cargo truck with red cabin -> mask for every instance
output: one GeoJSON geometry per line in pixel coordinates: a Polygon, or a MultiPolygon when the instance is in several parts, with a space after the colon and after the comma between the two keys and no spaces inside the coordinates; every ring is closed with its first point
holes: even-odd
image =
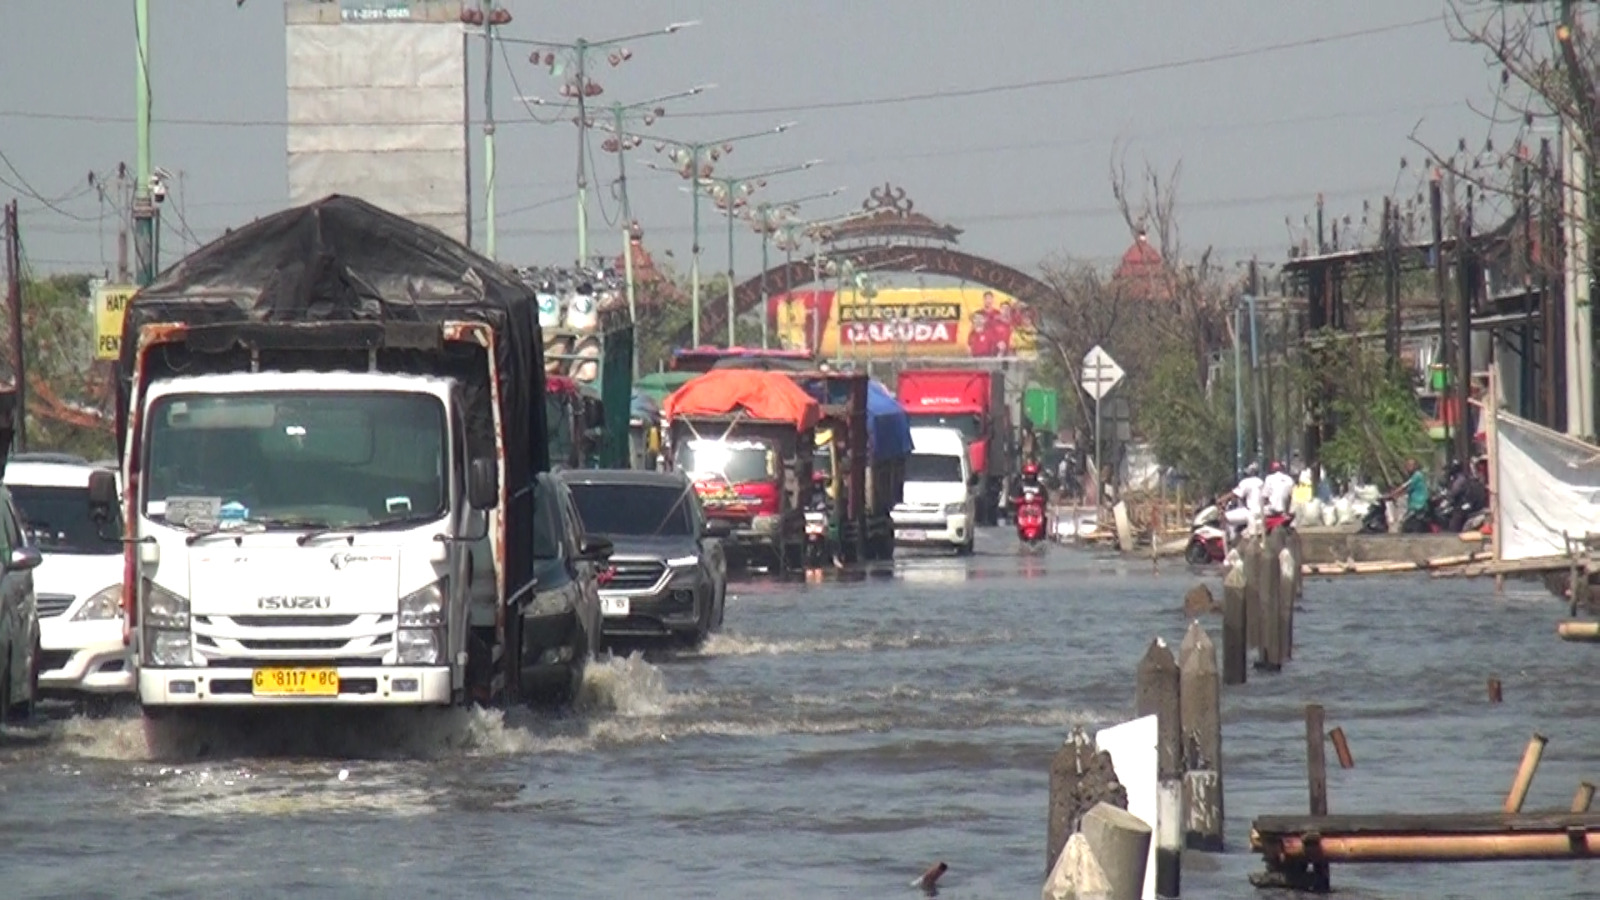
{"type": "Polygon", "coordinates": [[[760,560],[779,572],[800,567],[805,547],[805,514],[812,500],[812,471],[815,434],[821,406],[784,373],[720,368],[695,378],[667,397],[661,408],[668,435],[666,449],[669,468],[686,473],[694,484],[709,523],[724,540],[730,568],[760,560]]]}
{"type": "Polygon", "coordinates": [[[896,395],[909,414],[911,427],[950,427],[959,430],[967,444],[971,469],[979,477],[975,492],[978,525],[995,525],[1005,493],[1005,481],[1013,460],[1010,418],[1004,395],[1003,373],[971,369],[918,369],[901,372],[898,377],[896,395]]]}

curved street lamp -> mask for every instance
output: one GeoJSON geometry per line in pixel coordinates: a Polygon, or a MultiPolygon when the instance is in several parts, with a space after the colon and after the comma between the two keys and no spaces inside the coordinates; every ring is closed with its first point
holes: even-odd
{"type": "MultiPolygon", "coordinates": [[[[764,202],[757,205],[751,217],[752,226],[762,237],[761,277],[762,349],[768,349],[770,345],[770,295],[767,278],[769,267],[769,244],[773,236],[799,208],[800,204],[814,200],[831,198],[844,192],[846,188],[842,186],[829,191],[778,202],[764,202]]],[[[792,246],[790,246],[786,266],[786,281],[788,273],[787,265],[792,265],[792,246]]]]}

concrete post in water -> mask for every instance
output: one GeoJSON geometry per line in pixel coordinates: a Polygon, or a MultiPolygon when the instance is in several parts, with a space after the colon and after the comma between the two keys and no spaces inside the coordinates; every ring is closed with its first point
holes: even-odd
{"type": "Polygon", "coordinates": [[[1260,631],[1263,618],[1261,599],[1263,578],[1261,545],[1257,537],[1246,537],[1241,540],[1239,549],[1244,582],[1244,592],[1246,608],[1246,647],[1257,648],[1261,646],[1260,631]]]}
{"type": "Polygon", "coordinates": [[[1276,555],[1280,571],[1279,614],[1280,618],[1279,663],[1293,658],[1293,623],[1295,607],[1298,597],[1300,578],[1300,564],[1293,550],[1292,543],[1281,528],[1276,539],[1280,547],[1276,555]]]}
{"type": "Polygon", "coordinates": [[[1224,820],[1220,707],[1220,680],[1214,644],[1197,621],[1190,626],[1180,649],[1180,715],[1182,744],[1184,752],[1185,843],[1188,848],[1216,852],[1223,850],[1224,820]]]}
{"type": "Polygon", "coordinates": [[[1103,802],[1124,809],[1129,805],[1126,789],[1119,783],[1110,753],[1095,749],[1094,742],[1080,729],[1075,729],[1071,739],[1064,744],[1052,761],[1050,770],[1046,873],[1052,871],[1070,835],[1078,829],[1083,815],[1097,804],[1103,802]]]}
{"type": "Polygon", "coordinates": [[[1504,812],[1508,814],[1520,813],[1539,764],[1548,739],[1539,733],[1535,733],[1530,740],[1504,805],[1504,812]]]}
{"type": "MultiPolygon", "coordinates": [[[[1325,714],[1322,706],[1310,703],[1305,710],[1309,811],[1312,816],[1328,816],[1327,778],[1324,745],[1325,714]]],[[[1326,893],[1330,887],[1330,875],[1327,863],[1318,863],[1311,866],[1311,884],[1314,891],[1326,893]]]]}
{"type": "Polygon", "coordinates": [[[1142,894],[1147,860],[1152,834],[1151,826],[1125,810],[1101,802],[1084,815],[1080,830],[1094,858],[1105,875],[1109,888],[1106,900],[1139,900],[1142,894]]]}
{"type": "Polygon", "coordinates": [[[1222,659],[1223,683],[1232,686],[1246,683],[1247,636],[1247,609],[1244,565],[1230,567],[1224,579],[1223,590],[1223,608],[1222,659]]]}
{"type": "Polygon", "coordinates": [[[1159,898],[1175,898],[1179,896],[1183,832],[1182,809],[1182,754],[1179,667],[1166,643],[1157,637],[1151,644],[1137,669],[1136,712],[1138,716],[1156,715],[1158,732],[1157,747],[1158,793],[1157,797],[1155,894],[1159,898]]]}
{"type": "Polygon", "coordinates": [[[1286,588],[1279,563],[1282,540],[1281,530],[1264,539],[1259,551],[1260,557],[1259,568],[1261,585],[1257,609],[1261,610],[1261,621],[1257,629],[1258,649],[1256,668],[1268,671],[1279,671],[1282,664],[1282,619],[1283,595],[1286,588]]]}
{"type": "Polygon", "coordinates": [[[1094,855],[1084,834],[1075,832],[1065,844],[1061,853],[1052,866],[1042,892],[1042,900],[1109,900],[1112,896],[1111,881],[1094,855]]]}

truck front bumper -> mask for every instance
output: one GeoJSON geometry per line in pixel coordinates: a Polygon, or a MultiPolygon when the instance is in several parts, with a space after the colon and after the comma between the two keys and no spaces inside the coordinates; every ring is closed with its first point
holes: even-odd
{"type": "MultiPolygon", "coordinates": [[[[163,707],[282,706],[350,705],[369,706],[444,706],[453,702],[452,673],[446,666],[334,666],[338,676],[338,693],[320,695],[298,694],[257,694],[253,688],[254,669],[210,666],[193,668],[141,668],[138,672],[138,694],[142,705],[163,707]]],[[[319,668],[314,665],[288,666],[292,668],[319,668]]]]}

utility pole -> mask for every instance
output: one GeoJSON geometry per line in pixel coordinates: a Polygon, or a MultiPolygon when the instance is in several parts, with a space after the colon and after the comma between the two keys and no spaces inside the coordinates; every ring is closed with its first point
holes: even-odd
{"type": "Polygon", "coordinates": [[[493,93],[493,76],[495,56],[495,28],[512,22],[512,15],[508,10],[497,7],[494,0],[478,0],[478,8],[463,7],[460,16],[462,23],[482,28],[484,47],[484,194],[485,224],[484,255],[493,260],[497,255],[496,232],[496,159],[495,152],[496,126],[493,93]]]}
{"type": "Polygon", "coordinates": [[[1591,284],[1588,195],[1589,183],[1589,161],[1585,155],[1583,139],[1575,133],[1582,125],[1564,117],[1561,132],[1562,147],[1561,170],[1564,189],[1565,257],[1564,274],[1567,413],[1567,434],[1589,440],[1594,436],[1593,355],[1593,324],[1590,304],[1591,284]]]}
{"type": "Polygon", "coordinates": [[[14,363],[16,403],[15,411],[14,438],[15,451],[25,451],[28,445],[26,423],[26,368],[24,355],[21,277],[20,240],[18,229],[18,203],[13,199],[4,209],[5,256],[7,271],[7,309],[10,327],[10,348],[14,363]]]}
{"type": "Polygon", "coordinates": [[[834,197],[846,190],[841,186],[830,191],[779,202],[765,202],[758,204],[752,223],[762,239],[761,285],[762,333],[762,350],[770,349],[770,296],[767,277],[769,266],[769,247],[771,235],[779,229],[785,216],[798,210],[799,204],[813,200],[834,197]]]}
{"type": "MultiPolygon", "coordinates": [[[[1458,268],[1457,350],[1454,394],[1459,411],[1459,426],[1455,435],[1454,457],[1464,465],[1470,464],[1473,430],[1469,426],[1471,373],[1472,369],[1471,336],[1472,313],[1476,288],[1476,258],[1471,244],[1473,231],[1473,187],[1468,185],[1465,204],[1458,228],[1457,258],[1458,268]]],[[[1486,404],[1484,413],[1492,415],[1493,407],[1486,404]]]]}
{"type": "Polygon", "coordinates": [[[1389,374],[1394,376],[1399,370],[1399,360],[1401,337],[1400,325],[1399,242],[1398,210],[1391,197],[1384,197],[1382,239],[1384,255],[1384,276],[1386,315],[1386,327],[1385,344],[1389,374]]]}
{"type": "Polygon", "coordinates": [[[136,78],[135,93],[137,150],[132,214],[135,228],[135,253],[137,268],[137,284],[142,288],[153,281],[157,270],[155,223],[156,211],[152,194],[153,170],[151,147],[151,114],[148,0],[134,0],[136,43],[136,78]]]}
{"type": "Polygon", "coordinates": [[[538,48],[530,56],[530,62],[547,67],[553,76],[560,77],[567,72],[567,60],[558,60],[557,51],[569,58],[574,75],[562,83],[561,94],[577,103],[576,124],[578,128],[576,182],[577,192],[577,227],[578,249],[577,265],[581,268],[588,262],[587,221],[587,130],[595,124],[589,119],[588,100],[605,92],[600,84],[588,79],[590,53],[610,49],[606,59],[614,67],[631,58],[632,51],[620,45],[627,42],[675,33],[685,28],[697,25],[697,21],[668,24],[665,28],[596,41],[580,38],[570,43],[502,38],[507,43],[524,44],[538,48]]]}
{"type": "MultiPolygon", "coordinates": [[[[1441,362],[1448,363],[1449,333],[1448,329],[1449,313],[1446,285],[1447,281],[1446,266],[1443,256],[1443,211],[1441,173],[1435,168],[1429,183],[1429,198],[1433,245],[1433,258],[1436,296],[1439,319],[1438,350],[1430,367],[1429,379],[1431,384],[1433,371],[1441,362]]],[[[1448,437],[1450,427],[1446,421],[1445,429],[1448,437]]]]}

